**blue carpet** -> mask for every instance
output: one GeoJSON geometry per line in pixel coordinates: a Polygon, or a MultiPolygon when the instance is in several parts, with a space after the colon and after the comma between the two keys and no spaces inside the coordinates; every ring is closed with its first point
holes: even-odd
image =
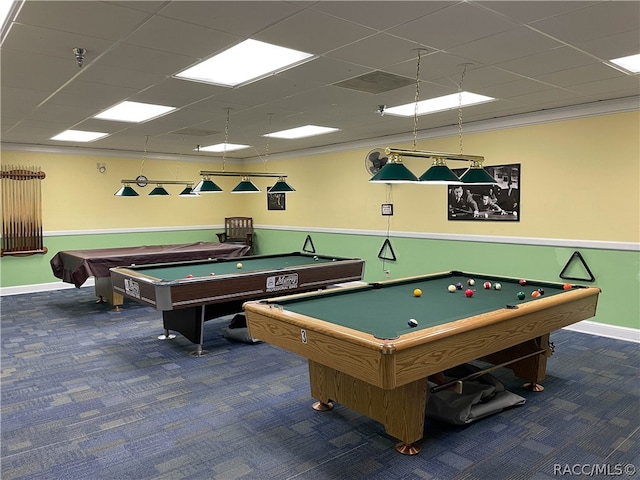
{"type": "MultiPolygon", "coordinates": [[[[462,428],[427,420],[421,453],[410,458],[394,451],[395,440],[377,423],[338,404],[330,413],[311,410],[306,359],[265,344],[250,345],[230,342],[222,337],[228,320],[213,320],[205,324],[205,357],[187,355],[196,347],[182,336],[168,342],[156,339],[163,332],[160,312],[126,301],[122,312],[115,312],[108,305],[96,304],[92,287],[1,297],[1,480],[34,479],[43,480],[240,479],[461,479],[465,480],[583,478],[588,468],[640,468],[640,356],[637,344],[566,331],[551,335],[557,351],[550,359],[544,393],[522,391],[522,381],[501,370],[495,373],[508,389],[526,398],[527,403],[462,428]]],[[[598,470],[593,478],[639,478],[635,475],[607,475],[598,470]]]]}

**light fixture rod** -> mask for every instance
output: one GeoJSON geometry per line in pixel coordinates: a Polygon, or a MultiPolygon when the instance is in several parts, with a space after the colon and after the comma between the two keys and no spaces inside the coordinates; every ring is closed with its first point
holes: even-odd
{"type": "Polygon", "coordinates": [[[440,158],[446,160],[453,160],[482,163],[484,160],[483,156],[455,154],[451,153],[431,151],[396,149],[386,147],[385,152],[388,156],[393,154],[408,157],[431,158],[440,158]]]}
{"type": "Polygon", "coordinates": [[[288,175],[281,173],[275,173],[253,172],[240,172],[218,171],[200,171],[200,176],[219,176],[252,177],[259,177],[286,178],[288,175]]]}
{"type": "MultiPolygon", "coordinates": [[[[189,179],[189,181],[171,180],[152,180],[147,179],[143,181],[147,184],[170,184],[191,185],[195,183],[189,179]]],[[[120,183],[127,184],[136,184],[140,182],[140,180],[134,179],[123,179],[120,183]]]]}

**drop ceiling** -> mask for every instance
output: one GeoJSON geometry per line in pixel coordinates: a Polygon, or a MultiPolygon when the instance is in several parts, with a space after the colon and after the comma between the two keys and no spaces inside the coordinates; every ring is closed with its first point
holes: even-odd
{"type": "MultiPolygon", "coordinates": [[[[640,1],[257,1],[26,1],[2,30],[1,61],[1,136],[3,148],[64,147],[100,152],[136,152],[216,158],[212,153],[197,152],[196,147],[225,142],[248,144],[253,148],[225,153],[227,158],[242,161],[268,155],[287,155],[344,144],[369,143],[376,148],[383,137],[411,134],[415,120],[380,114],[381,104],[390,107],[412,102],[416,95],[417,59],[420,54],[419,100],[457,93],[461,82],[463,90],[495,97],[496,101],[463,108],[464,124],[510,118],[529,113],[619,101],[637,109],[640,77],[609,66],[610,59],[640,53],[640,1]],[[231,88],[176,79],[175,73],[249,38],[313,53],[314,60],[240,87],[231,88]],[[175,112],[140,124],[98,120],[92,116],[124,100],[175,106],[175,112]],[[308,124],[339,128],[338,132],[296,140],[268,139],[263,134],[308,124]],[[57,142],[50,138],[68,129],[107,132],[109,136],[91,143],[57,142]],[[86,50],[83,66],[79,67],[72,50],[75,46],[86,50]]],[[[459,124],[457,109],[419,117],[417,128],[421,133],[459,124]]]]}

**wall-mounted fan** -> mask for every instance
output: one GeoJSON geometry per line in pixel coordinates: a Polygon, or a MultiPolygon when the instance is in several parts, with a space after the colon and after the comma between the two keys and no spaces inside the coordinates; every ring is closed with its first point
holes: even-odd
{"type": "Polygon", "coordinates": [[[385,154],[385,150],[380,148],[369,151],[365,158],[365,167],[368,173],[373,176],[378,172],[385,166],[389,159],[385,154]]]}

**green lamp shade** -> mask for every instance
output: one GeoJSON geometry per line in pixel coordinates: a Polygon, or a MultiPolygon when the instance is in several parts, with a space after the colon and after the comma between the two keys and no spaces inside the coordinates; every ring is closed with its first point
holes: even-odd
{"type": "Polygon", "coordinates": [[[194,198],[192,197],[197,197],[200,195],[196,192],[194,192],[192,186],[188,186],[184,188],[184,190],[178,195],[181,197],[189,197],[194,198]]]}
{"type": "Polygon", "coordinates": [[[434,164],[424,173],[419,177],[418,181],[421,182],[435,184],[460,184],[461,182],[459,178],[455,174],[448,166],[442,164],[438,165],[434,164]]]}
{"type": "Polygon", "coordinates": [[[288,184],[286,182],[283,178],[280,178],[268,191],[268,193],[282,193],[295,192],[295,189],[288,184]]]}
{"type": "Polygon", "coordinates": [[[193,190],[192,193],[198,194],[203,193],[211,193],[222,192],[222,189],[210,179],[202,179],[196,186],[193,190]]]}
{"type": "Polygon", "coordinates": [[[470,167],[460,176],[460,181],[465,184],[488,185],[493,185],[499,183],[481,167],[470,167]]]}
{"type": "Polygon", "coordinates": [[[250,180],[246,177],[243,177],[242,181],[230,192],[233,193],[257,193],[261,190],[250,180]]]}
{"type": "Polygon", "coordinates": [[[413,183],[418,181],[417,177],[402,163],[398,161],[393,163],[393,161],[388,163],[369,180],[370,182],[377,183],[413,183]]]}
{"type": "Polygon", "coordinates": [[[139,195],[133,188],[128,185],[124,185],[113,195],[118,196],[123,196],[128,197],[139,196],[139,195]]]}
{"type": "Polygon", "coordinates": [[[149,196],[166,196],[170,195],[163,186],[159,185],[158,184],[149,194],[149,196]]]}

